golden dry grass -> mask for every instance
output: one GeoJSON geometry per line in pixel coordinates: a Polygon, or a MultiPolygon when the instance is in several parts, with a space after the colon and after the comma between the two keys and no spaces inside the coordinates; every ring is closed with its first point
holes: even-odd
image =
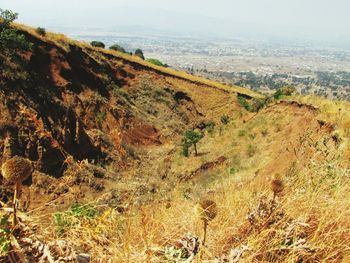
{"type": "MultiPolygon", "coordinates": [[[[202,164],[222,155],[228,157],[228,161],[224,164],[206,172],[187,182],[178,183],[172,191],[163,196],[158,196],[155,201],[142,205],[134,204],[132,196],[129,201],[129,207],[125,213],[121,214],[114,209],[99,207],[102,213],[94,219],[71,219],[75,224],[65,229],[63,238],[69,240],[92,255],[94,259],[101,259],[104,263],[109,259],[113,262],[183,262],[170,257],[166,252],[180,239],[189,233],[200,238],[203,234],[201,218],[195,211],[199,200],[205,198],[215,201],[217,205],[217,216],[209,223],[206,246],[201,248],[201,256],[195,257],[193,262],[213,262],[214,258],[228,259],[234,248],[245,248],[238,262],[339,262],[348,262],[350,258],[350,249],[348,245],[350,236],[350,187],[348,174],[349,170],[348,162],[344,157],[348,150],[348,137],[342,137],[341,145],[337,146],[330,140],[331,135],[314,127],[309,118],[313,117],[315,121],[333,111],[322,111],[318,113],[311,113],[302,108],[298,110],[289,105],[276,105],[263,111],[246,124],[241,121],[248,116],[238,117],[222,129],[218,127],[199,144],[199,151],[208,153],[197,158],[192,156],[188,159],[175,153],[172,160],[172,169],[178,174],[194,170],[202,164]],[[266,209],[271,212],[270,216],[257,216],[264,196],[268,205],[272,202],[271,180],[275,177],[277,169],[285,186],[281,195],[276,198],[276,207],[266,209]],[[289,142],[298,144],[297,152],[284,156],[281,152],[285,151],[289,142]],[[256,152],[251,156],[247,153],[247,147],[252,144],[257,146],[256,152]],[[248,220],[248,215],[255,211],[256,215],[255,219],[248,220]],[[309,123],[309,127],[300,124],[302,120],[309,123]],[[268,169],[271,165],[277,167],[275,171],[268,169]],[[241,130],[247,131],[244,135],[239,135],[241,130]],[[261,132],[268,129],[268,136],[261,132]]],[[[47,236],[59,238],[55,225],[52,221],[46,232],[47,236]]],[[[342,131],[344,122],[340,121],[336,129],[342,131]]]]}
{"type": "MultiPolygon", "coordinates": [[[[208,133],[198,145],[200,156],[186,158],[180,155],[180,146],[176,144],[163,146],[167,151],[147,149],[155,155],[147,168],[152,177],[143,180],[160,181],[159,185],[171,185],[171,191],[159,191],[153,201],[140,203],[135,196],[130,195],[123,213],[97,202],[89,204],[99,213],[93,216],[80,216],[63,212],[67,223],[61,224],[54,220],[56,212],[32,218],[43,240],[62,239],[69,241],[79,250],[90,254],[95,261],[110,262],[181,262],[167,253],[176,245],[177,241],[190,233],[200,239],[203,234],[201,218],[194,210],[202,198],[213,200],[217,205],[217,216],[209,223],[206,246],[201,248],[201,253],[194,258],[192,262],[212,262],[216,259],[232,259],[232,253],[241,249],[240,262],[350,262],[350,229],[349,132],[350,126],[349,103],[330,101],[314,97],[297,96],[289,99],[317,106],[320,112],[312,111],[308,107],[285,104],[275,104],[255,115],[234,109],[230,116],[233,120],[227,125],[217,125],[213,133],[208,133]],[[155,169],[155,164],[162,159],[169,149],[175,149],[170,156],[172,177],[163,182],[155,169]],[[204,164],[215,160],[224,155],[228,159],[224,164],[204,171],[187,181],[180,182],[178,176],[189,175],[204,164]],[[278,174],[284,185],[284,189],[274,204],[270,181],[278,174]],[[321,120],[331,124],[333,130],[322,129],[317,120],[321,120]]],[[[230,87],[169,69],[155,66],[132,56],[112,51],[93,48],[86,44],[73,41],[77,45],[115,56],[179,78],[229,91],[230,87]]],[[[49,33],[45,39],[59,44],[65,48],[72,41],[61,35],[49,33]]],[[[258,97],[260,96],[246,90],[232,89],[236,92],[258,97]]],[[[205,107],[205,99],[198,97],[196,103],[205,107]]],[[[224,113],[211,110],[211,116],[224,113]]],[[[195,92],[191,87],[185,87],[186,91],[195,92]]],[[[178,80],[172,84],[183,85],[178,80]]]]}

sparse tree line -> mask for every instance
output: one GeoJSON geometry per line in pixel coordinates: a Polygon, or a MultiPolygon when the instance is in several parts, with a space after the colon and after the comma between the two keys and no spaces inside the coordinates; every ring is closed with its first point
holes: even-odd
{"type": "MultiPolygon", "coordinates": [[[[143,51],[140,49],[136,49],[134,52],[134,53],[126,51],[126,49],[118,44],[114,44],[109,47],[110,51],[111,50],[117,51],[123,53],[136,56],[142,59],[155,65],[164,67],[168,67],[168,65],[164,63],[157,59],[151,58],[145,59],[145,57],[143,51]]],[[[92,46],[100,48],[105,48],[106,46],[103,42],[99,41],[92,41],[90,42],[91,46],[92,46]]]]}

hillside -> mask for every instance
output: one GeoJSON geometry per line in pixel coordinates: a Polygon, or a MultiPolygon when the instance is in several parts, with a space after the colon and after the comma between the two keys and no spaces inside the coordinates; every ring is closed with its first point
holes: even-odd
{"type": "Polygon", "coordinates": [[[350,105],[345,102],[327,101],[319,98],[294,95],[267,100],[261,95],[239,87],[231,87],[167,68],[155,66],[134,56],[90,46],[53,33],[38,35],[34,29],[21,25],[15,25],[31,46],[30,50],[15,50],[14,56],[7,56],[11,50],[0,51],[0,140],[1,164],[17,154],[33,161],[34,173],[24,182],[18,214],[21,223],[13,230],[10,223],[13,189],[3,177],[0,192],[2,204],[1,259],[5,262],[100,262],[346,262],[350,261],[349,240],[349,151],[350,105]],[[197,144],[198,156],[190,146],[188,158],[182,154],[183,135],[191,128],[204,136],[197,144]],[[217,204],[207,219],[198,207],[204,199],[217,204]],[[277,181],[284,186],[273,194],[271,188],[277,181]],[[208,223],[204,239],[203,221],[208,223]]]}

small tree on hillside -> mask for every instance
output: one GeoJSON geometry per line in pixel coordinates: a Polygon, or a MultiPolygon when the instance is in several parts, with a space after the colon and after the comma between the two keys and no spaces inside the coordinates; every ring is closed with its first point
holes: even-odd
{"type": "Polygon", "coordinates": [[[23,34],[19,33],[17,29],[11,26],[11,23],[18,18],[18,14],[13,12],[9,10],[6,10],[0,9],[0,49],[9,49],[8,51],[12,53],[16,53],[16,49],[20,49],[23,51],[29,50],[31,47],[30,43],[27,42],[23,34]]]}
{"type": "Polygon", "coordinates": [[[92,41],[90,44],[95,47],[105,48],[105,44],[103,42],[99,41],[92,41]]]}
{"type": "Polygon", "coordinates": [[[46,34],[46,29],[41,27],[37,27],[35,31],[37,31],[35,32],[42,36],[45,36],[46,34]]]}
{"type": "Polygon", "coordinates": [[[145,59],[144,56],[143,51],[140,49],[136,49],[135,52],[135,56],[137,56],[144,60],[145,59]]]}
{"type": "Polygon", "coordinates": [[[184,156],[188,157],[189,155],[189,149],[193,144],[195,152],[196,157],[198,155],[197,144],[203,137],[203,134],[199,132],[192,129],[187,131],[186,131],[182,140],[183,152],[184,156]]]}
{"type": "Polygon", "coordinates": [[[117,44],[115,44],[111,46],[110,47],[109,49],[117,51],[124,53],[126,53],[126,50],[124,48],[117,44]]]}

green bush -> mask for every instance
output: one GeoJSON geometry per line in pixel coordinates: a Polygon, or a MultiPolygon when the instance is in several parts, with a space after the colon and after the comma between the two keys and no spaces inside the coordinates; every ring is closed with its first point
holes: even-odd
{"type": "Polygon", "coordinates": [[[253,109],[252,105],[247,101],[247,99],[242,96],[238,96],[238,101],[240,105],[248,111],[252,111],[253,109]]]}
{"type": "Polygon", "coordinates": [[[144,56],[143,51],[140,49],[136,49],[134,54],[136,55],[134,56],[137,56],[144,60],[145,59],[144,56]]]}
{"type": "Polygon", "coordinates": [[[124,53],[127,53],[125,49],[119,45],[117,44],[115,44],[111,46],[110,45],[109,49],[112,50],[124,53]]]}
{"type": "Polygon", "coordinates": [[[152,58],[148,58],[150,59],[145,60],[155,65],[164,67],[168,67],[168,66],[167,64],[163,64],[160,60],[152,58]]]}
{"type": "Polygon", "coordinates": [[[247,131],[245,130],[239,130],[238,135],[240,137],[242,137],[246,135],[247,133],[247,131]]]}
{"type": "Polygon", "coordinates": [[[102,48],[105,48],[105,44],[103,42],[99,41],[94,41],[90,42],[91,46],[102,48]]]}
{"type": "Polygon", "coordinates": [[[46,29],[41,27],[37,27],[35,31],[37,31],[35,32],[42,36],[45,36],[46,34],[46,29]]]}
{"type": "Polygon", "coordinates": [[[228,115],[223,115],[222,114],[221,119],[222,124],[227,125],[230,121],[230,119],[228,115]]]}
{"type": "Polygon", "coordinates": [[[290,85],[286,86],[285,86],[279,89],[274,93],[273,97],[278,100],[279,99],[280,99],[285,96],[289,96],[293,95],[296,91],[295,87],[290,85]]]}
{"type": "Polygon", "coordinates": [[[11,27],[11,23],[18,18],[18,14],[13,12],[9,10],[6,10],[0,9],[0,49],[6,49],[6,50],[9,54],[10,55],[17,54],[16,50],[19,49],[22,51],[30,50],[32,46],[33,45],[26,40],[24,35],[20,33],[17,29],[11,27]]]}
{"type": "Polygon", "coordinates": [[[214,131],[214,129],[216,125],[214,121],[210,121],[206,123],[205,124],[205,128],[209,134],[212,134],[214,131]]]}

